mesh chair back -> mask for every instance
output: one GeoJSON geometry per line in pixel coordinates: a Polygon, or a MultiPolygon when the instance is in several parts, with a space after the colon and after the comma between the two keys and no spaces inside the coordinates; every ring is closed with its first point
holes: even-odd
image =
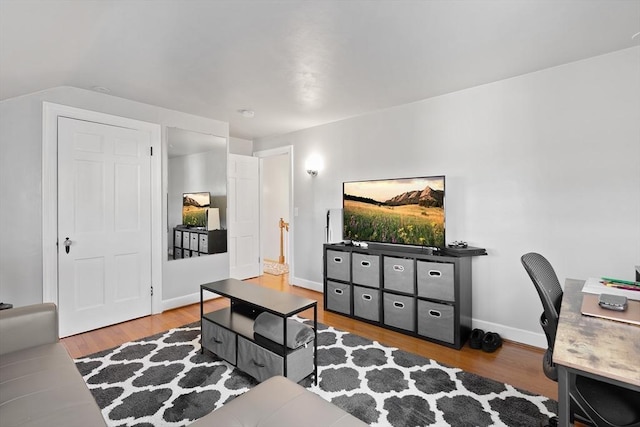
{"type": "Polygon", "coordinates": [[[521,262],[536,288],[542,303],[544,311],[541,317],[541,324],[547,338],[549,350],[553,350],[563,292],[555,271],[547,259],[538,253],[527,253],[521,257],[521,262]]]}

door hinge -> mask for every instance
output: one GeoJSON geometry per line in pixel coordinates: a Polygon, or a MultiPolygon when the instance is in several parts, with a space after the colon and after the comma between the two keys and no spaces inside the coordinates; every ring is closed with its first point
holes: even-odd
{"type": "Polygon", "coordinates": [[[151,145],[150,150],[150,155],[153,156],[153,148],[151,145]]]}
{"type": "Polygon", "coordinates": [[[153,296],[154,292],[153,286],[150,287],[151,292],[151,296],[153,296]]]}

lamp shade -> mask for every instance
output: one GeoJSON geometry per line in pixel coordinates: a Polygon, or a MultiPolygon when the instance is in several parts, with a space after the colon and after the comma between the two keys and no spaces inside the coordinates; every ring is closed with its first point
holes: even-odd
{"type": "Polygon", "coordinates": [[[207,230],[216,230],[220,229],[220,220],[219,209],[217,208],[208,208],[207,211],[207,230]]]}

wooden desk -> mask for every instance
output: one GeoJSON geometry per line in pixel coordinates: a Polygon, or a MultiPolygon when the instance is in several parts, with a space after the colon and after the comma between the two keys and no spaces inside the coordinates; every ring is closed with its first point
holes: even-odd
{"type": "Polygon", "coordinates": [[[587,376],[635,390],[640,392],[640,365],[637,358],[640,353],[640,327],[620,322],[581,315],[583,280],[567,279],[565,284],[553,356],[558,369],[559,426],[569,426],[569,385],[570,376],[577,374],[587,376]]]}

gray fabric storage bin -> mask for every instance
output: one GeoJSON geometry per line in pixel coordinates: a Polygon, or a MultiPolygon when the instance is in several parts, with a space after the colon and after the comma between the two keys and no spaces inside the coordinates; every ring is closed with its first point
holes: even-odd
{"type": "Polygon", "coordinates": [[[393,294],[385,292],[383,298],[384,324],[398,328],[411,331],[415,331],[415,299],[412,297],[393,294]]]}
{"type": "MultiPolygon", "coordinates": [[[[257,380],[261,382],[275,375],[284,375],[284,358],[276,354],[241,336],[238,336],[238,360],[237,367],[244,372],[252,376],[257,380]]],[[[314,345],[307,344],[289,353],[287,357],[287,373],[286,377],[295,382],[299,382],[314,371],[313,360],[314,345]]]]}
{"type": "Polygon", "coordinates": [[[455,302],[454,281],[454,264],[449,263],[428,262],[417,260],[417,292],[418,296],[447,301],[455,302]]]}
{"type": "Polygon", "coordinates": [[[429,301],[418,300],[418,334],[427,337],[450,343],[454,343],[455,338],[454,329],[454,314],[455,308],[450,305],[437,303],[429,301]]]}
{"type": "Polygon", "coordinates": [[[407,293],[414,294],[414,259],[409,259],[385,256],[383,259],[383,267],[384,281],[383,285],[385,289],[393,290],[407,293]]]}
{"type": "Polygon", "coordinates": [[[358,286],[353,286],[354,311],[354,315],[358,317],[378,322],[380,319],[380,291],[375,289],[366,288],[358,286]]]}
{"type": "Polygon", "coordinates": [[[199,237],[198,233],[190,233],[190,244],[189,249],[193,251],[198,251],[199,249],[199,237]]]}
{"type": "Polygon", "coordinates": [[[327,284],[327,304],[325,308],[350,315],[351,313],[351,285],[347,284],[330,281],[328,279],[327,284]]]}
{"type": "Polygon", "coordinates": [[[352,282],[355,284],[364,285],[374,287],[380,287],[379,261],[380,257],[377,255],[369,255],[357,253],[353,253],[352,258],[352,282]]]}
{"type": "Polygon", "coordinates": [[[329,278],[344,281],[350,281],[350,269],[351,253],[349,252],[326,250],[326,266],[327,278],[329,278]]]}
{"type": "Polygon", "coordinates": [[[202,318],[202,333],[203,347],[209,350],[221,358],[233,364],[236,364],[236,334],[212,322],[202,318]]]}

